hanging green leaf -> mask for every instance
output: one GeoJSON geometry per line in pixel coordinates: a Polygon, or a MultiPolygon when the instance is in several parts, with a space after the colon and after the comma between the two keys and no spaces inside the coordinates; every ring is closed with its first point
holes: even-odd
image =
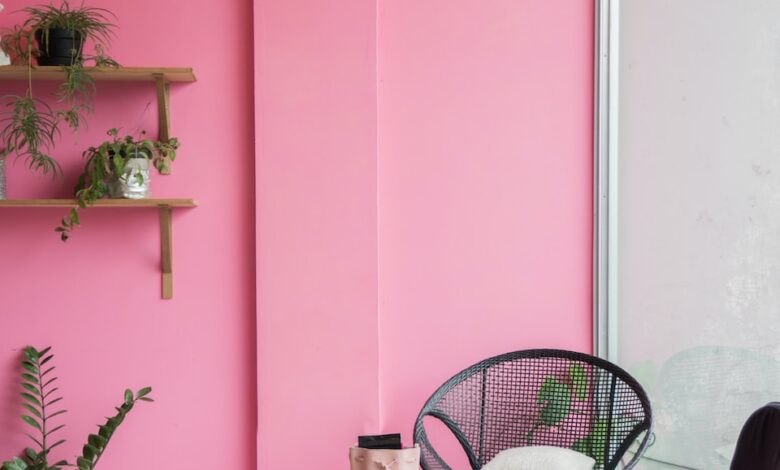
{"type": "Polygon", "coordinates": [[[588,380],[586,372],[582,364],[574,362],[569,366],[569,374],[575,396],[580,400],[585,400],[587,393],[588,380]]]}
{"type": "Polygon", "coordinates": [[[540,420],[544,425],[551,426],[559,425],[570,413],[572,400],[570,390],[568,385],[552,377],[547,377],[543,382],[537,395],[537,404],[544,405],[540,415],[540,420]]]}
{"type": "Polygon", "coordinates": [[[596,461],[597,466],[604,465],[604,452],[606,448],[607,427],[608,423],[606,419],[597,419],[594,424],[589,435],[575,442],[571,449],[589,456],[596,461]]]}

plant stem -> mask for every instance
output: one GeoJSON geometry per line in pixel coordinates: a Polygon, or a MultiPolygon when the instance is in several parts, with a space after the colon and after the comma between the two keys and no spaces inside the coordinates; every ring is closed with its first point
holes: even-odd
{"type": "Polygon", "coordinates": [[[42,438],[41,442],[42,446],[41,453],[43,456],[45,462],[48,458],[48,450],[46,445],[47,435],[46,430],[47,432],[46,399],[44,393],[44,379],[40,361],[40,355],[36,360],[36,364],[38,371],[39,388],[41,400],[41,410],[42,438]]]}
{"type": "Polygon", "coordinates": [[[33,98],[32,82],[33,84],[32,77],[32,49],[31,38],[28,38],[28,43],[27,45],[28,49],[27,62],[28,68],[28,86],[27,93],[28,97],[33,98]]]}

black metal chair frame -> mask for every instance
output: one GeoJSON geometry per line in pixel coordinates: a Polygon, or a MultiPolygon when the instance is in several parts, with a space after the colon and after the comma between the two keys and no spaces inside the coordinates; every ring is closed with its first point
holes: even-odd
{"type": "MultiPolygon", "coordinates": [[[[437,469],[452,470],[430,443],[423,421],[427,415],[440,421],[451,431],[466,453],[472,470],[479,470],[491,456],[477,455],[474,450],[474,445],[461,429],[458,423],[438,407],[443,398],[458,385],[477,374],[482,374],[482,384],[479,425],[479,440],[483,441],[485,433],[485,403],[487,375],[489,369],[499,364],[522,360],[547,359],[561,359],[585,364],[607,373],[610,379],[608,400],[609,418],[606,433],[603,466],[597,467],[606,470],[615,470],[634,441],[645,433],[632,459],[625,465],[625,469],[633,468],[638,462],[650,443],[653,423],[650,401],[640,384],[624,370],[618,366],[605,360],[578,352],[550,349],[537,349],[512,352],[484,360],[460,372],[447,381],[428,399],[418,416],[414,428],[414,441],[419,444],[423,450],[421,465],[424,470],[433,470],[437,469]],[[641,404],[644,419],[637,424],[620,443],[613,455],[610,451],[611,429],[614,425],[612,413],[615,401],[615,393],[618,379],[630,389],[641,404]]],[[[476,446],[482,450],[482,443],[478,442],[476,446]]]]}

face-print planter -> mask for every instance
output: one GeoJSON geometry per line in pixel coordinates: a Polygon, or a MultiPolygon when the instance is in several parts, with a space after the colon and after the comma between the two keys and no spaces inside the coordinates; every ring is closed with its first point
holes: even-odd
{"type": "Polygon", "coordinates": [[[356,447],[352,447],[349,454],[350,458],[350,470],[418,470],[420,465],[420,449],[418,444],[414,448],[410,448],[397,450],[389,449],[367,449],[356,447]]]}
{"type": "Polygon", "coordinates": [[[150,185],[151,175],[150,166],[150,160],[144,156],[126,159],[124,174],[117,176],[110,184],[111,198],[143,199],[151,196],[150,185]]]}

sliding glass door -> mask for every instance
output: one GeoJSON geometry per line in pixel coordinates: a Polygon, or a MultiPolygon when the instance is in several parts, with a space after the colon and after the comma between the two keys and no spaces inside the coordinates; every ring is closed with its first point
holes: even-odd
{"type": "Polygon", "coordinates": [[[612,32],[613,90],[611,99],[612,149],[602,149],[602,165],[610,164],[612,179],[601,181],[600,194],[609,195],[610,214],[599,229],[612,231],[601,258],[604,267],[596,277],[610,296],[602,296],[600,306],[609,321],[601,321],[601,342],[612,344],[609,355],[639,379],[648,390],[654,405],[656,439],[641,469],[728,469],[740,428],[750,412],[772,400],[780,400],[780,152],[780,2],[773,0],[623,0],[613,3],[612,32]]]}

